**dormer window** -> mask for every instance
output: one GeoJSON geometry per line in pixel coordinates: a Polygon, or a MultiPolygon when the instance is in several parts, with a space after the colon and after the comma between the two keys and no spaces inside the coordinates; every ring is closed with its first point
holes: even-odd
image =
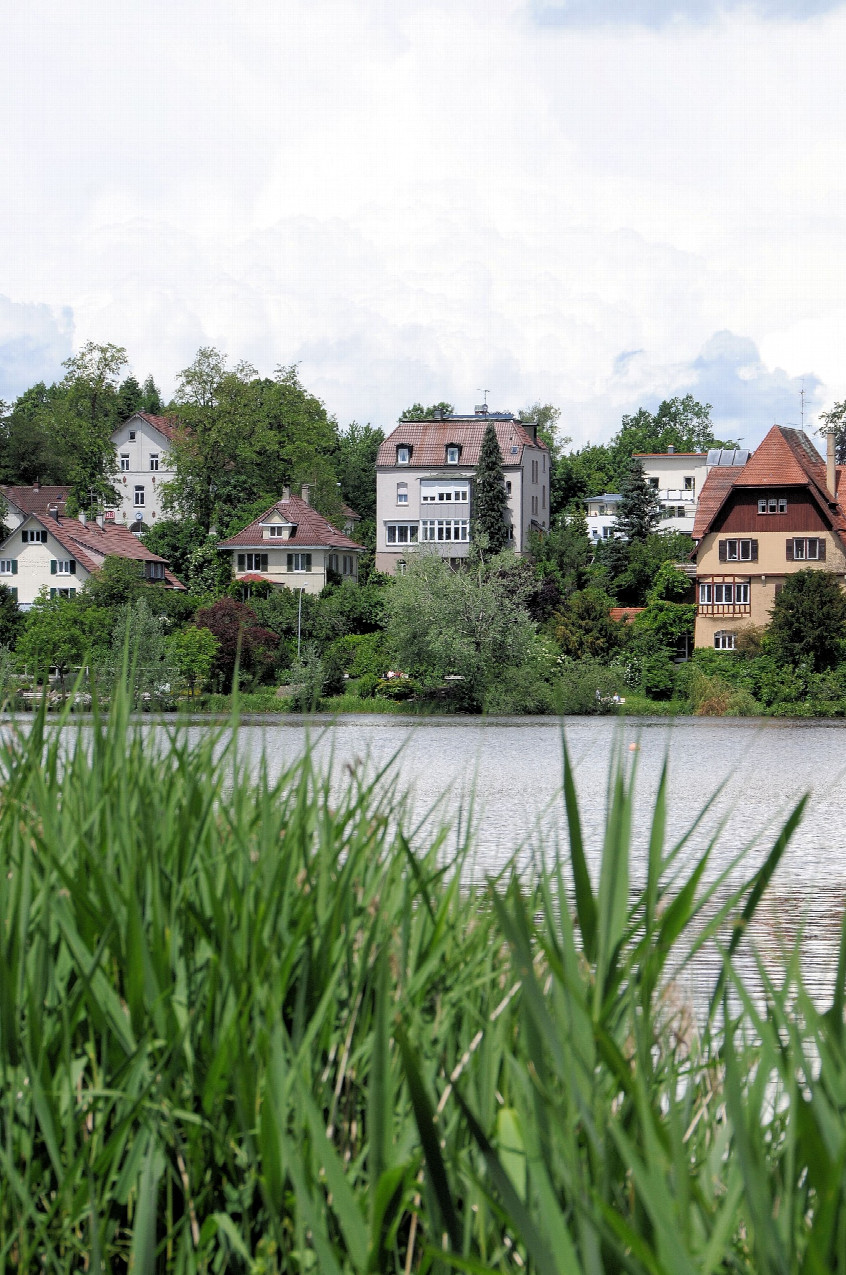
{"type": "Polygon", "coordinates": [[[407,465],[410,463],[411,453],[411,448],[407,445],[399,445],[397,448],[397,465],[407,465]]]}
{"type": "Polygon", "coordinates": [[[446,445],[446,463],[450,465],[456,465],[459,463],[460,451],[460,447],[455,444],[446,445]]]}

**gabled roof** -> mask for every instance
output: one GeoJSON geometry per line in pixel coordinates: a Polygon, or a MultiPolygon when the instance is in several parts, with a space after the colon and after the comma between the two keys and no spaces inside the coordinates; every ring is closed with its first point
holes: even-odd
{"type": "Polygon", "coordinates": [[[43,486],[34,483],[32,486],[0,486],[0,491],[5,499],[22,513],[47,512],[51,506],[57,505],[61,514],[70,490],[69,486],[43,486]]]}
{"type": "Polygon", "coordinates": [[[275,547],[310,548],[328,548],[346,550],[363,551],[363,547],[335,528],[321,515],[300,497],[291,496],[278,501],[236,535],[218,544],[218,549],[245,547],[266,549],[269,543],[273,543],[275,547]],[[262,526],[276,512],[284,519],[296,527],[294,534],[287,539],[271,542],[263,538],[262,526]]]}
{"type": "MultiPolygon", "coordinates": [[[[744,466],[716,467],[710,470],[700,494],[692,537],[697,541],[707,534],[730,492],[735,488],[769,489],[791,487],[801,487],[809,491],[837,534],[846,546],[846,515],[841,504],[834,501],[827,487],[826,463],[809,438],[800,430],[774,425],[744,466]]],[[[835,479],[836,490],[839,497],[846,467],[837,465],[835,479]]]]}
{"type": "Polygon", "coordinates": [[[61,516],[57,519],[47,514],[32,513],[31,518],[44,528],[90,573],[97,571],[102,565],[105,558],[110,556],[141,562],[157,562],[165,565],[165,582],[170,588],[183,589],[183,585],[167,568],[167,560],[145,547],[127,527],[106,521],[102,528],[95,521],[84,524],[77,520],[61,516]]]}
{"type": "Polygon", "coordinates": [[[132,414],[119,428],[123,427],[136,417],[143,419],[155,429],[168,441],[173,441],[179,427],[179,419],[175,416],[163,416],[139,411],[132,414]]]}
{"type": "Polygon", "coordinates": [[[547,451],[546,445],[539,439],[535,444],[518,419],[508,416],[450,417],[441,420],[401,421],[395,430],[380,444],[376,463],[377,467],[396,467],[396,447],[406,445],[412,448],[410,465],[402,468],[446,467],[446,446],[457,443],[461,448],[459,466],[477,466],[487,424],[493,424],[505,468],[521,465],[523,448],[527,446],[547,451]]]}

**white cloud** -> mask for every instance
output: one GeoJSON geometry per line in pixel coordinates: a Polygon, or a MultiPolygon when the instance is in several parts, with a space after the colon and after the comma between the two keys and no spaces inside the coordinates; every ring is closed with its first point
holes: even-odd
{"type": "MultiPolygon", "coordinates": [[[[467,409],[483,385],[498,406],[517,408],[539,398],[560,404],[576,439],[610,435],[624,412],[700,383],[719,419],[738,420],[737,433],[762,432],[805,374],[820,400],[846,397],[839,357],[846,321],[841,253],[846,202],[846,111],[838,88],[846,15],[826,3],[725,7],[706,24],[544,26],[524,0],[422,0],[399,7],[384,0],[207,0],[181,3],[37,0],[8,14],[0,108],[17,122],[0,140],[9,198],[0,207],[0,288],[18,303],[22,335],[29,306],[73,310],[75,338],[125,343],[137,375],[151,371],[167,390],[200,344],[215,343],[267,371],[300,360],[303,378],[342,419],[370,419],[385,427],[412,400],[448,398],[467,409]],[[706,343],[725,330],[751,346],[717,355],[706,343]],[[769,17],[811,17],[809,22],[766,21],[769,17]]],[[[0,397],[18,390],[0,360],[0,397]]],[[[54,375],[47,352],[37,375],[54,375]]]]}
{"type": "Polygon", "coordinates": [[[62,362],[72,354],[73,316],[69,309],[57,312],[44,305],[14,303],[7,297],[0,295],[0,397],[9,401],[41,379],[51,381],[63,376],[62,362]]]}

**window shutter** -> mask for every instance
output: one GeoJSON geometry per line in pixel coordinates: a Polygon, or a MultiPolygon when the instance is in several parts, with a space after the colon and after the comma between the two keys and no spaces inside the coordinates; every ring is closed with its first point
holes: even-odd
{"type": "Polygon", "coordinates": [[[76,561],[71,559],[69,566],[70,574],[75,575],[76,573],[76,561]]]}
{"type": "Polygon", "coordinates": [[[18,599],[18,591],[17,587],[11,587],[10,592],[16,603],[18,599]]]}
{"type": "Polygon", "coordinates": [[[757,539],[752,539],[750,543],[751,547],[750,555],[750,559],[753,563],[758,561],[758,543],[757,539]]]}
{"type": "Polygon", "coordinates": [[[786,540],[786,560],[790,562],[794,561],[794,543],[792,537],[786,540]]]}
{"type": "Polygon", "coordinates": [[[69,597],[75,597],[77,592],[75,588],[72,588],[68,590],[69,597]]]}
{"type": "Polygon", "coordinates": [[[293,554],[288,552],[287,557],[287,572],[293,572],[293,554]]]}
{"type": "Polygon", "coordinates": [[[721,540],[718,545],[719,553],[719,561],[724,562],[727,560],[726,540],[721,540]]]}
{"type": "Polygon", "coordinates": [[[304,555],[305,559],[305,570],[310,573],[312,569],[312,556],[309,552],[309,554],[304,555]]]}
{"type": "Polygon", "coordinates": [[[12,559],[12,574],[18,574],[18,564],[17,559],[12,559]]]}
{"type": "Polygon", "coordinates": [[[818,557],[820,561],[826,561],[826,540],[823,538],[818,538],[818,557]]]}
{"type": "Polygon", "coordinates": [[[245,554],[237,554],[237,570],[242,573],[245,569],[245,554]]]}
{"type": "Polygon", "coordinates": [[[50,566],[51,574],[57,574],[57,563],[55,559],[51,559],[50,566]]]}

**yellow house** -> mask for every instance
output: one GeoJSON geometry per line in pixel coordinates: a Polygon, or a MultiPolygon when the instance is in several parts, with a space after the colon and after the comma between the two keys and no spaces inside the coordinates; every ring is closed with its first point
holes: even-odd
{"type": "Polygon", "coordinates": [[[283,497],[239,533],[217,546],[229,553],[234,577],[247,585],[258,580],[316,595],[332,580],[358,581],[358,563],[364,548],[335,528],[309,504],[309,487],[303,486],[301,497],[292,496],[286,488],[283,497]]]}
{"type": "Polygon", "coordinates": [[[696,646],[734,650],[738,629],[748,625],[767,626],[775,599],[789,573],[808,568],[828,570],[843,575],[846,571],[846,515],[838,497],[846,467],[835,465],[833,439],[829,439],[828,458],[825,462],[803,431],[774,426],[744,466],[712,467],[702,488],[693,533],[696,544],[696,646]]]}

